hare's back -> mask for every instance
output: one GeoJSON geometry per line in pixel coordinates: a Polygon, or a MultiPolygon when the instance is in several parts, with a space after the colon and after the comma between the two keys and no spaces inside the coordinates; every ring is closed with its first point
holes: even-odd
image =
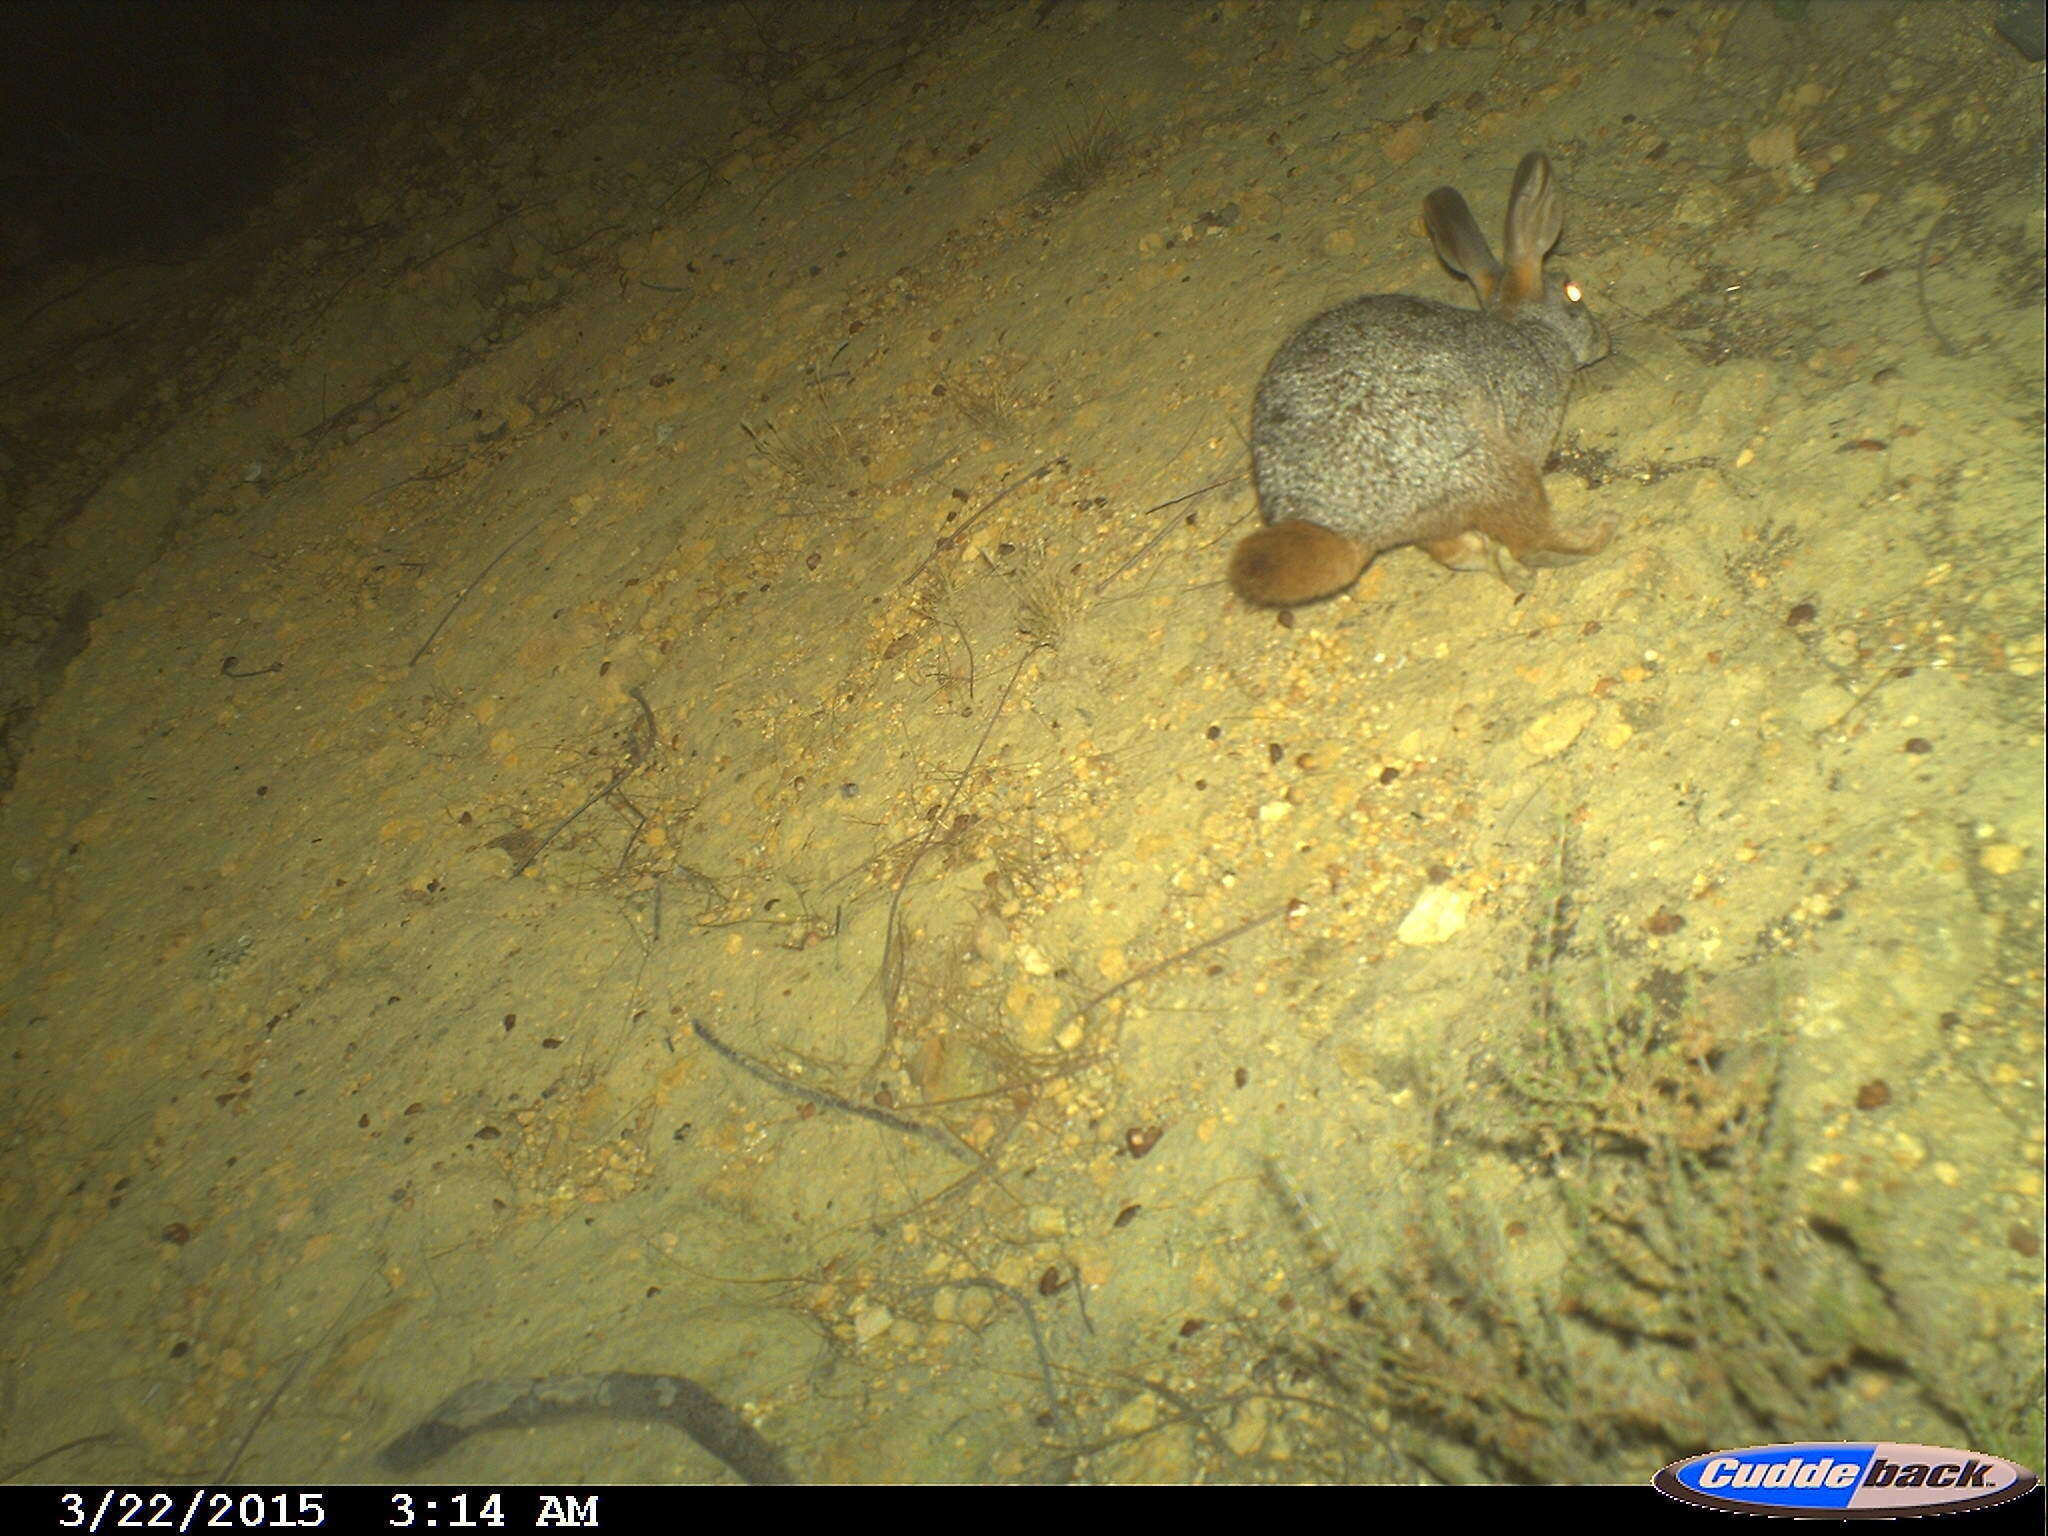
{"type": "Polygon", "coordinates": [[[1258,388],[1253,411],[1252,450],[1259,498],[1269,522],[1301,518],[1377,545],[1456,535],[1461,527],[1437,532],[1419,522],[1475,469],[1474,405],[1491,395],[1483,338],[1497,323],[1479,312],[1397,294],[1354,299],[1307,322],[1276,352],[1258,388]]]}

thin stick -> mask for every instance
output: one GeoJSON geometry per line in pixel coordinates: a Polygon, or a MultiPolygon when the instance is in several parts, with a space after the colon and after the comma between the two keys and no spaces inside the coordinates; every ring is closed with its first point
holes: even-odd
{"type": "Polygon", "coordinates": [[[1908,666],[1896,666],[1888,669],[1827,726],[1814,732],[1816,740],[1828,734],[1840,731],[1843,727],[1886,683],[1909,674],[1913,669],[1908,666]]]}
{"type": "Polygon", "coordinates": [[[218,1483],[230,1483],[244,1455],[258,1431],[271,1416],[280,1400],[309,1360],[331,1340],[342,1323],[380,1272],[374,1270],[364,1276],[355,1289],[314,1340],[298,1357],[278,1385],[268,1396],[248,1426],[223,1470],[214,1480],[218,1483]]]}
{"type": "Polygon", "coordinates": [[[1926,282],[1931,250],[1935,236],[1949,217],[1949,211],[1944,210],[1935,219],[1922,243],[1916,267],[1916,292],[1923,319],[1944,355],[1957,355],[1959,349],[1951,343],[1935,322],[1926,296],[1926,282]]]}
{"type": "Polygon", "coordinates": [[[1025,485],[1043,477],[1063,461],[1056,459],[1049,460],[1006,485],[979,508],[961,525],[935,542],[934,547],[904,580],[903,585],[914,582],[942,551],[956,546],[964,534],[1011,494],[1025,485]]]}
{"type": "Polygon", "coordinates": [[[628,693],[640,706],[647,729],[647,737],[629,742],[627,763],[616,771],[608,782],[558,822],[512,870],[509,878],[519,878],[571,824],[595,804],[611,795],[643,766],[649,748],[658,738],[658,730],[650,707],[639,689],[635,687],[628,693]]]}
{"type": "Polygon", "coordinates": [[[111,1431],[91,1434],[79,1437],[51,1448],[25,1461],[0,1471],[0,1483],[11,1483],[19,1476],[46,1461],[71,1450],[94,1444],[119,1440],[121,1436],[111,1431]]]}
{"type": "Polygon", "coordinates": [[[469,583],[464,586],[408,662],[409,668],[417,665],[434,643],[440,633],[474,589],[504,559],[539,526],[544,518],[536,517],[533,522],[486,564],[469,583]]]}
{"type": "Polygon", "coordinates": [[[1072,1435],[1072,1423],[1057,1392],[1051,1358],[1033,1307],[1028,1297],[1014,1288],[988,1276],[976,1275],[950,1284],[987,1289],[1009,1299],[1023,1315],[1036,1353],[1043,1387],[1055,1427],[1063,1433],[1072,1435]]]}
{"type": "Polygon", "coordinates": [[[281,1397],[290,1387],[313,1352],[309,1348],[300,1355],[252,1419],[228,1461],[215,1481],[222,1483],[230,1483],[256,1433],[269,1419],[281,1397]]]}
{"type": "Polygon", "coordinates": [[[926,1124],[799,1083],[748,1056],[718,1038],[705,1024],[693,1018],[689,1027],[714,1052],[749,1075],[783,1093],[811,1103],[860,1117],[937,1145],[956,1157],[980,1166],[984,1161],[979,1153],[944,1128],[926,1124]]]}
{"type": "Polygon", "coordinates": [[[1083,1018],[1120,993],[1187,959],[1231,941],[1294,910],[1296,903],[1291,899],[1269,911],[1246,920],[1222,932],[1166,957],[1134,973],[1080,1005],[1069,1017],[1075,1020],[1083,1018]]]}
{"type": "MultiPolygon", "coordinates": [[[[1146,556],[1175,525],[1170,520],[1163,523],[1138,549],[1097,584],[1095,590],[1097,596],[1103,595],[1111,584],[1146,556]]],[[[1244,477],[1240,474],[1215,481],[1148,509],[1144,516],[1148,517],[1225,487],[1241,482],[1244,477]]]]}
{"type": "Polygon", "coordinates": [[[1034,644],[1024,653],[994,705],[973,750],[956,777],[953,787],[899,876],[891,895],[885,926],[885,946],[880,977],[885,1015],[885,1028],[893,1026],[899,999],[903,965],[900,916],[902,897],[918,864],[950,823],[950,813],[962,793],[1001,715],[1004,707],[1026,666],[1042,645],[1034,644]]]}

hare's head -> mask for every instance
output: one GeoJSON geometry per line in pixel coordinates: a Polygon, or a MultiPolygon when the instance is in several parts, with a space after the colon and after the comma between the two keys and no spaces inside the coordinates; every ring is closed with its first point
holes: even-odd
{"type": "Polygon", "coordinates": [[[1605,329],[1586,307],[1579,288],[1562,273],[1546,271],[1545,259],[1561,234],[1563,219],[1562,195],[1548,158],[1538,150],[1524,157],[1514,178],[1505,223],[1505,265],[1496,259],[1462,195],[1450,186],[1436,188],[1424,201],[1424,223],[1441,261],[1472,284],[1483,310],[1512,322],[1540,324],[1559,334],[1580,367],[1607,356],[1611,346],[1605,329]]]}

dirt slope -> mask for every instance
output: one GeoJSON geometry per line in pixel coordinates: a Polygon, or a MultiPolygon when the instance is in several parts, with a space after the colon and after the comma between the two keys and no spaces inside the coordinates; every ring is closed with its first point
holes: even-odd
{"type": "MultiPolygon", "coordinates": [[[[25,1480],[341,1480],[467,1381],[610,1371],[686,1375],[741,1412],[804,1480],[1626,1479],[1713,1444],[1861,1436],[1969,1445],[2041,1464],[2043,81],[1975,5],[1038,4],[457,9],[300,140],[260,202],[153,260],[29,250],[4,301],[10,791],[0,814],[0,1145],[0,1470],[25,1480]],[[1243,438],[1258,372],[1293,326],[1361,291],[1461,298],[1420,233],[1422,195],[1451,181],[1495,227],[1515,162],[1539,145],[1566,180],[1566,263],[1614,330],[1617,356],[1584,376],[1549,487],[1566,520],[1621,519],[1606,554],[1515,592],[1400,551],[1290,625],[1232,600],[1220,569],[1253,511],[1243,438]]],[[[668,1424],[589,1417],[469,1438],[422,1474],[464,1480],[699,1480],[733,1475],[668,1424]]]]}

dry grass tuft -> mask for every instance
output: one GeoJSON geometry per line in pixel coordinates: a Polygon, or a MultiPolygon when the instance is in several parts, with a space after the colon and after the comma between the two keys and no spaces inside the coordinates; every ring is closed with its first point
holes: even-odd
{"type": "Polygon", "coordinates": [[[850,439],[836,421],[820,407],[784,428],[768,423],[758,428],[743,422],[742,427],[757,454],[784,477],[797,499],[813,506],[822,506],[850,495],[859,457],[850,439]]]}
{"type": "Polygon", "coordinates": [[[1128,148],[1128,138],[1121,117],[1105,107],[1081,127],[1056,132],[1050,161],[1043,170],[1030,200],[1042,207],[1089,192],[1105,182],[1128,148]]]}

